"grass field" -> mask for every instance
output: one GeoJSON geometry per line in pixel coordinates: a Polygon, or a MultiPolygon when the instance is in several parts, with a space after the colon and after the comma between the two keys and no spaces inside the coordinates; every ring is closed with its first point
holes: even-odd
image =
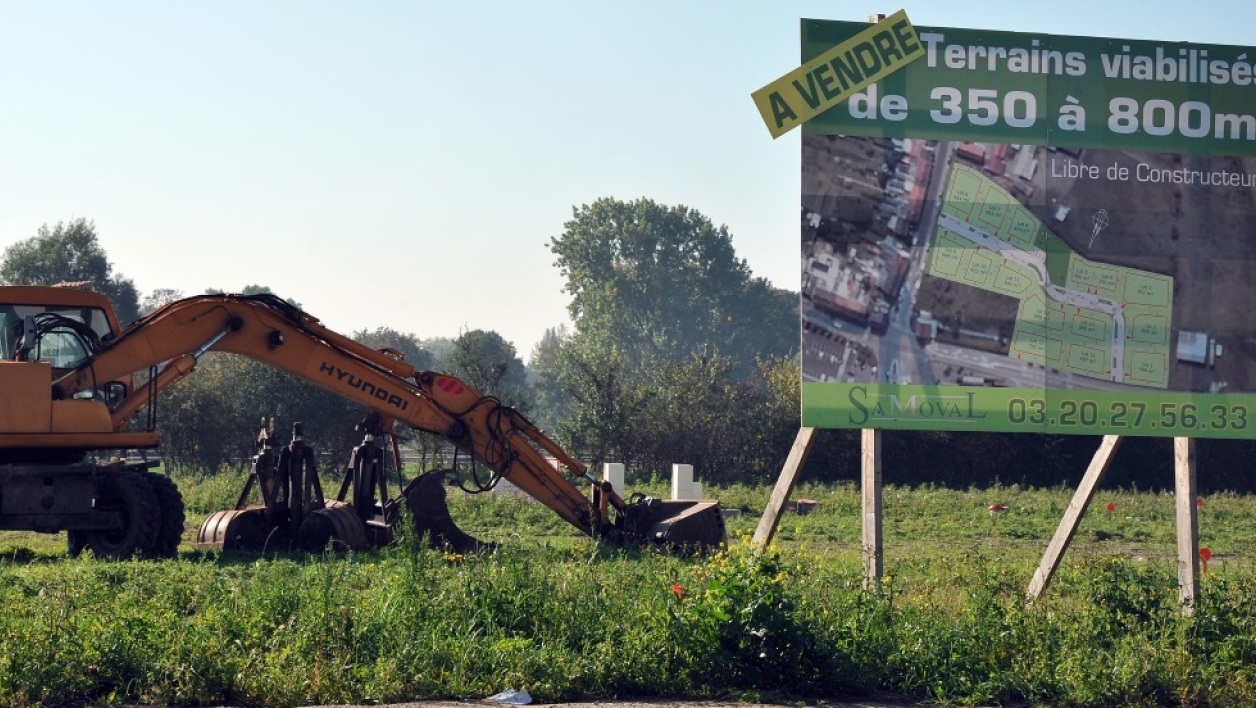
{"type": "MultiPolygon", "coordinates": [[[[1212,552],[1195,617],[1184,617],[1178,608],[1172,495],[1129,492],[1099,493],[1045,600],[1027,607],[1024,589],[1073,491],[1002,488],[964,491],[887,487],[884,495],[886,576],[879,588],[862,588],[858,489],[842,485],[803,487],[796,495],[820,502],[812,514],[784,516],[773,550],[756,556],[746,543],[771,490],[737,487],[707,490],[744,514],[730,521],[731,550],[707,559],[601,547],[580,537],[544,507],[524,499],[479,497],[451,499],[453,515],[466,530],[504,545],[494,556],[465,557],[418,549],[411,539],[383,551],[340,556],[220,557],[185,546],[178,560],[118,562],[66,558],[60,537],[0,533],[0,703],[302,704],[438,698],[480,698],[507,688],[527,688],[538,701],[649,696],[769,699],[883,697],[962,704],[1005,702],[1084,705],[1183,704],[1251,705],[1256,699],[1256,571],[1246,553],[1256,541],[1256,499],[1226,495],[1206,496],[1199,510],[1201,541],[1212,552]],[[991,503],[1010,508],[991,515],[991,503]]],[[[193,525],[234,497],[237,481],[181,482],[193,525]]]]}

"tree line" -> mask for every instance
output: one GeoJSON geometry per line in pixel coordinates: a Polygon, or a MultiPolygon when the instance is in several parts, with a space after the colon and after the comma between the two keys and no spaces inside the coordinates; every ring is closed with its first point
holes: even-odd
{"type": "MultiPolygon", "coordinates": [[[[520,410],[586,463],[625,462],[632,474],[665,474],[672,463],[691,463],[700,479],[712,482],[771,483],[777,475],[800,426],[798,295],[754,276],[746,262],[737,257],[727,228],[688,207],[607,198],[577,207],[548,246],[563,277],[571,324],[549,328],[526,360],[497,332],[476,329],[452,337],[418,335],[387,328],[352,332],[352,338],[369,346],[397,350],[415,369],[446,372],[520,410]]],[[[159,453],[169,467],[201,475],[245,464],[254,451],[256,434],[264,418],[278,420],[282,440],[292,422],[303,422],[309,441],[336,467],[363,435],[354,428],[366,411],[325,390],[263,364],[233,355],[212,353],[202,358],[195,373],[163,394],[157,412],[163,443],[159,453]]],[[[994,483],[1045,486],[1077,483],[1099,440],[1083,436],[885,432],[883,473],[887,482],[964,487],[994,483]]],[[[33,237],[7,247],[0,262],[0,284],[78,283],[109,295],[125,323],[184,296],[180,289],[158,289],[141,298],[132,281],[115,272],[90,220],[79,219],[41,227],[33,237]]],[[[1125,442],[1106,477],[1109,485],[1172,488],[1172,461],[1169,440],[1135,438],[1125,442]]],[[[1250,441],[1199,441],[1200,488],[1256,491],[1246,463],[1254,449],[1250,441]]],[[[856,431],[822,431],[802,476],[816,482],[858,479],[860,452],[856,431]]],[[[405,434],[406,447],[418,460],[434,463],[445,443],[411,431],[405,434]]],[[[242,294],[270,292],[264,284],[242,287],[242,294]]]]}

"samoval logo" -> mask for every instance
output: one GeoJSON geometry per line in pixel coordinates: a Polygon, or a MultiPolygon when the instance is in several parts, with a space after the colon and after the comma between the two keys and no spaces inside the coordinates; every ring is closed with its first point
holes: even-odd
{"type": "Polygon", "coordinates": [[[971,392],[960,394],[913,394],[903,397],[897,394],[870,393],[867,386],[855,386],[849,390],[848,399],[856,412],[850,414],[849,419],[854,426],[864,426],[870,421],[941,420],[963,423],[974,423],[986,417],[987,413],[977,411],[974,403],[975,393],[971,392]]]}

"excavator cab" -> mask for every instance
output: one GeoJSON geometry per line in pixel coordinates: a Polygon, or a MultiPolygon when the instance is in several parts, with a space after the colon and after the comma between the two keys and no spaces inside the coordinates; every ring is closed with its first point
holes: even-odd
{"type": "Polygon", "coordinates": [[[50,288],[8,287],[4,303],[0,301],[0,360],[46,361],[56,369],[72,369],[94,353],[99,343],[116,335],[119,328],[108,300],[97,294],[68,288],[51,291],[57,295],[49,297],[50,288]]]}
{"type": "Polygon", "coordinates": [[[73,460],[92,450],[142,449],[156,447],[159,439],[155,433],[126,431],[115,426],[111,410],[134,389],[132,373],[109,377],[93,377],[91,385],[66,395],[57,395],[53,383],[65,374],[89,363],[121,330],[111,303],[105,295],[72,287],[0,286],[0,403],[0,462],[28,460],[73,460]]]}
{"type": "MultiPolygon", "coordinates": [[[[0,361],[48,364],[53,379],[89,361],[102,345],[118,334],[119,325],[109,300],[96,293],[68,287],[10,287],[4,287],[0,302],[0,361]]],[[[128,376],[116,381],[97,382],[93,389],[77,392],[74,399],[101,399],[110,407],[123,400],[132,386],[132,378],[128,376]]]]}

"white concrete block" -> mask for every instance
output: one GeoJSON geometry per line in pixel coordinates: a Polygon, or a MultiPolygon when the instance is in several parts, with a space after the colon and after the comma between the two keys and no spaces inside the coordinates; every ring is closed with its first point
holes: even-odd
{"type": "Polygon", "coordinates": [[[693,466],[688,464],[673,464],[672,469],[672,499],[674,500],[691,498],[693,478],[693,466]]]}
{"type": "Polygon", "coordinates": [[[603,470],[602,479],[610,482],[615,491],[621,496],[625,496],[624,478],[625,474],[625,467],[623,463],[603,463],[603,470]]]}

